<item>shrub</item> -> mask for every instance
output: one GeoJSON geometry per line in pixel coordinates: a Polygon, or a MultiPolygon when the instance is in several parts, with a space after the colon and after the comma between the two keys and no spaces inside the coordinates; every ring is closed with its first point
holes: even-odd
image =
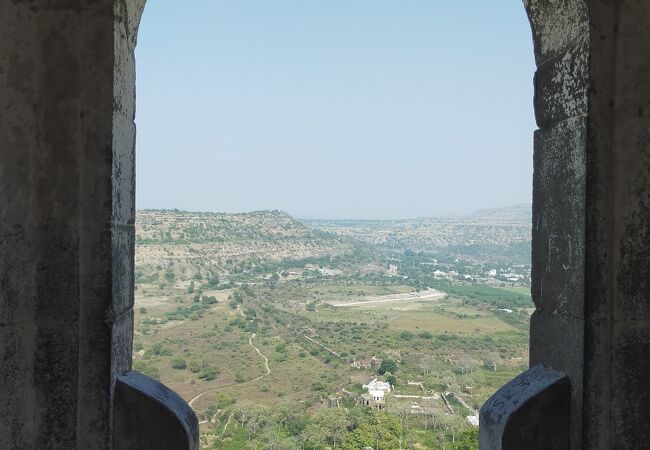
{"type": "Polygon", "coordinates": [[[187,368],[187,366],[186,361],[182,358],[174,358],[171,364],[172,368],[179,370],[183,370],[187,368]]]}
{"type": "Polygon", "coordinates": [[[194,373],[199,373],[201,370],[201,366],[199,362],[195,360],[192,360],[190,363],[190,371],[194,373]]]}
{"type": "Polygon", "coordinates": [[[402,331],[399,335],[400,339],[406,340],[409,341],[413,339],[413,333],[412,333],[408,331],[402,331]]]}
{"type": "Polygon", "coordinates": [[[383,375],[388,372],[395,374],[398,370],[397,364],[394,360],[388,359],[384,359],[386,360],[383,360],[378,370],[379,375],[383,375]]]}
{"type": "Polygon", "coordinates": [[[154,356],[171,356],[172,354],[171,350],[165,347],[164,347],[162,343],[156,343],[152,345],[152,346],[147,352],[149,355],[154,356]]]}
{"type": "Polygon", "coordinates": [[[198,377],[206,381],[212,381],[216,378],[219,373],[216,368],[206,368],[198,377]]]}
{"type": "Polygon", "coordinates": [[[165,272],[165,279],[169,282],[170,282],[174,281],[175,277],[175,275],[172,269],[167,269],[165,272]]]}

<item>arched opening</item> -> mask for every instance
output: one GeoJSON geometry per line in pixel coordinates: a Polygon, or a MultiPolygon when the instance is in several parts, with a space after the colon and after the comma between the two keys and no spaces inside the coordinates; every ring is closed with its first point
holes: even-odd
{"type": "Polygon", "coordinates": [[[360,403],[400,420],[400,430],[417,429],[439,444],[453,441],[459,431],[471,436],[481,404],[500,386],[527,368],[530,297],[530,203],[533,117],[531,109],[533,64],[528,21],[521,5],[479,6],[469,15],[460,5],[301,4],[283,1],[273,5],[204,2],[201,17],[178,6],[150,5],[141,25],[138,52],[138,226],[136,230],[136,298],[134,368],[159,379],[182,395],[198,413],[206,442],[216,445],[245,432],[262,445],[280,425],[271,419],[285,413],[296,428],[285,439],[297,442],[321,422],[335,416],[323,399],[343,397],[343,410],[354,411],[360,403]],[[383,385],[363,399],[363,386],[374,376],[396,388],[385,396],[383,385]],[[519,203],[524,207],[485,208],[519,203]]]}
{"type": "MultiPolygon", "coordinates": [[[[194,417],[185,402],[146,376],[130,371],[133,316],[134,178],[134,49],[137,24],[144,1],[99,0],[92,2],[4,2],[0,7],[0,191],[0,387],[7,405],[0,410],[0,448],[161,448],[197,448],[194,417]]],[[[481,442],[487,448],[642,448],[648,440],[648,387],[646,382],[649,320],[647,301],[648,162],[650,86],[648,82],[648,3],[626,1],[532,0],[525,2],[533,28],[537,64],[535,109],[538,126],[535,141],[533,219],[533,297],[537,308],[531,322],[531,368],[498,391],[481,413],[481,442]]],[[[332,397],[332,406],[344,402],[332,397]]]]}

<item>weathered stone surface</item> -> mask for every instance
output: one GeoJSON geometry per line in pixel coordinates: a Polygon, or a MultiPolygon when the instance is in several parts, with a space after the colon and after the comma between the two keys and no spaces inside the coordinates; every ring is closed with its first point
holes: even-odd
{"type": "Polygon", "coordinates": [[[532,297],[537,308],[549,313],[566,315],[581,318],[584,314],[584,303],[575,300],[584,297],[585,187],[586,179],[586,146],[587,122],[582,116],[564,121],[535,133],[534,155],[532,253],[533,268],[532,277],[532,297]]]}
{"type": "Polygon", "coordinates": [[[571,448],[645,448],[650,440],[650,387],[647,364],[650,347],[650,238],[650,86],[647,77],[650,66],[650,3],[639,0],[526,0],[533,31],[537,63],[535,108],[539,129],[535,139],[535,168],[533,202],[533,250],[532,293],[537,310],[531,320],[530,364],[543,364],[568,374],[571,381],[571,448]]]}
{"type": "Polygon", "coordinates": [[[114,424],[114,432],[113,441],[115,450],[199,450],[199,430],[198,420],[190,407],[176,394],[157,381],[137,372],[131,372],[118,378],[115,393],[114,424]]]}
{"type": "Polygon", "coordinates": [[[530,333],[530,366],[544,365],[552,369],[559,370],[566,374],[569,378],[571,383],[571,413],[572,425],[570,434],[572,442],[579,442],[581,438],[583,390],[584,362],[584,335],[585,321],[579,318],[547,312],[538,309],[531,318],[530,333]]]}
{"type": "Polygon", "coordinates": [[[587,90],[589,62],[588,57],[588,44],[585,36],[572,47],[568,48],[566,52],[546,60],[539,65],[535,77],[535,90],[534,105],[537,124],[543,129],[559,122],[572,118],[586,115],[588,94],[587,90]]]}
{"type": "Polygon", "coordinates": [[[588,35],[589,27],[587,2],[583,0],[523,0],[531,25],[535,50],[535,55],[538,66],[547,60],[561,55],[566,52],[584,37],[588,35]]]}
{"type": "Polygon", "coordinates": [[[137,22],[144,2],[117,2],[112,0],[39,2],[38,1],[0,1],[0,355],[0,392],[7,407],[0,408],[0,448],[41,449],[107,449],[111,447],[112,395],[115,379],[131,367],[133,284],[134,148],[134,76],[133,51],[137,22]],[[130,29],[127,37],[116,24],[127,17],[130,29]],[[116,103],[125,114],[116,121],[116,103]]]}
{"type": "Polygon", "coordinates": [[[0,442],[3,448],[11,450],[21,450],[27,448],[31,445],[31,437],[35,428],[33,410],[36,403],[36,392],[33,384],[34,362],[34,354],[36,342],[36,327],[31,324],[20,324],[16,325],[0,325],[0,360],[2,364],[0,371],[0,397],[4,400],[0,410],[0,442]]]}
{"type": "Polygon", "coordinates": [[[569,379],[565,374],[540,366],[534,366],[501,388],[485,403],[480,412],[480,430],[479,441],[481,450],[563,450],[569,448],[570,412],[570,386],[569,379]]]}
{"type": "Polygon", "coordinates": [[[611,406],[611,425],[612,434],[609,442],[622,443],[616,448],[625,449],[633,449],[647,447],[646,437],[650,435],[650,390],[647,385],[650,379],[650,325],[647,321],[627,320],[629,321],[614,324],[612,337],[613,343],[612,373],[615,381],[612,385],[611,406]]]}

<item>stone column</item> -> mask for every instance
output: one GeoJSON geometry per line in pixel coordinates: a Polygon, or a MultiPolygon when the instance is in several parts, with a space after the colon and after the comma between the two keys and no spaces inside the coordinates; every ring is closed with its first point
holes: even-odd
{"type": "MultiPolygon", "coordinates": [[[[571,389],[570,448],[644,448],[650,440],[650,252],[650,30],[650,3],[642,0],[526,0],[526,6],[532,26],[538,70],[535,77],[535,111],[539,129],[535,134],[533,205],[533,298],[536,309],[531,321],[530,365],[542,365],[569,375],[571,389]]],[[[492,448],[487,437],[493,432],[489,418],[481,429],[482,448],[492,448]]],[[[487,419],[495,403],[488,403],[482,412],[487,419]]]]}
{"type": "Polygon", "coordinates": [[[113,395],[117,378],[130,370],[133,320],[134,195],[135,77],[133,53],[137,27],[144,0],[74,0],[64,1],[0,0],[0,397],[0,449],[112,449],[113,395]]]}

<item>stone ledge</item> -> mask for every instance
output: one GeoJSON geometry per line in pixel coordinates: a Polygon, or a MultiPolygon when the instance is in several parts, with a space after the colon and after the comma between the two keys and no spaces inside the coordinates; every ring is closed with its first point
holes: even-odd
{"type": "Polygon", "coordinates": [[[567,375],[540,365],[529,369],[498,390],[481,408],[480,417],[479,448],[483,450],[518,450],[522,449],[535,450],[562,450],[569,449],[570,411],[570,381],[567,375]]]}
{"type": "Polygon", "coordinates": [[[161,383],[138,372],[129,372],[117,379],[115,388],[114,409],[113,450],[199,450],[199,424],[194,412],[182,398],[161,383]]]}

